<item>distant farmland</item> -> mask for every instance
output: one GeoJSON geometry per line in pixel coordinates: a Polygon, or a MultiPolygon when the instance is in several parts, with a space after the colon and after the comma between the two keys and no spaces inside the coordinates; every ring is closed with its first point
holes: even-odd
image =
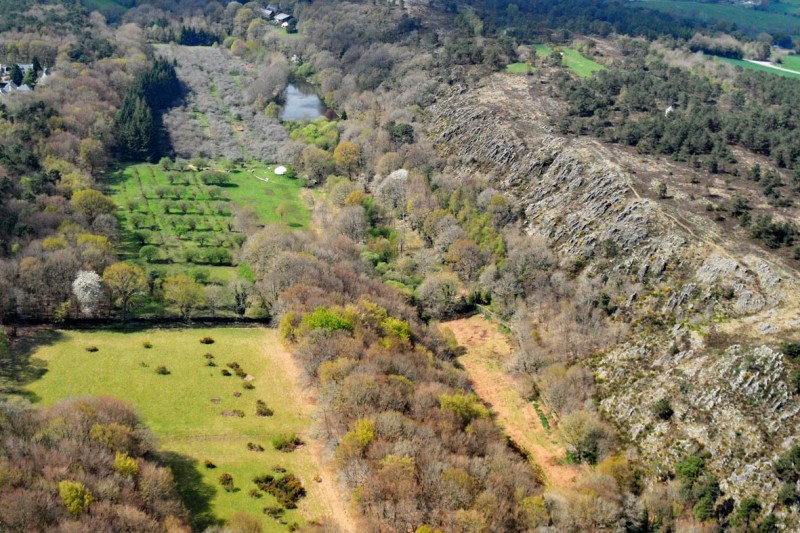
{"type": "Polygon", "coordinates": [[[783,32],[793,36],[800,35],[800,18],[781,12],[760,11],[750,8],[725,4],[717,4],[701,3],[684,0],[637,0],[629,4],[633,6],[643,6],[656,10],[668,13],[677,17],[713,24],[722,21],[734,22],[739,28],[751,34],[756,34],[762,32],[772,33],[783,32]]]}

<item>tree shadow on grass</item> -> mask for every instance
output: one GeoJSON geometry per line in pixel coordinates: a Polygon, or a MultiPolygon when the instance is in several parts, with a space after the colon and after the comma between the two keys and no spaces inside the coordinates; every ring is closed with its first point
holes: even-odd
{"type": "Polygon", "coordinates": [[[13,339],[7,351],[0,348],[0,396],[11,395],[22,397],[33,403],[40,401],[40,396],[24,389],[25,386],[42,378],[47,372],[46,362],[32,356],[39,348],[56,344],[62,340],[64,336],[61,332],[51,329],[39,329],[28,332],[23,332],[20,336],[13,339]]]}
{"type": "Polygon", "coordinates": [[[174,452],[164,451],[158,454],[160,462],[169,467],[173,473],[176,483],[178,495],[184,505],[189,511],[191,515],[191,526],[194,531],[203,531],[210,526],[219,525],[223,523],[214,513],[211,507],[211,501],[218,489],[204,482],[202,475],[199,470],[198,461],[191,457],[174,452]]]}

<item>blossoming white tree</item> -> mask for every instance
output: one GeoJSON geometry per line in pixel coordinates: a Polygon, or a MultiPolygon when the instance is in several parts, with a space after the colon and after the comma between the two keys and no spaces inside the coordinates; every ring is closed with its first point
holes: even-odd
{"type": "Polygon", "coordinates": [[[84,314],[89,315],[95,311],[98,303],[103,294],[102,289],[102,282],[101,278],[96,272],[81,270],[78,273],[72,285],[73,292],[79,303],[84,314]]]}

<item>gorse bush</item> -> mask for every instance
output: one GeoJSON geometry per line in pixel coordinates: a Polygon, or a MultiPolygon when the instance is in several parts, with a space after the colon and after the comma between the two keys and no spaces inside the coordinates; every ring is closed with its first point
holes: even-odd
{"type": "Polygon", "coordinates": [[[273,496],[278,500],[279,504],[288,509],[295,509],[299,500],[307,493],[300,480],[292,474],[287,474],[282,477],[277,478],[269,474],[264,474],[253,479],[253,481],[259,489],[273,496]]]}
{"type": "Polygon", "coordinates": [[[86,486],[82,483],[74,481],[65,480],[58,483],[60,497],[68,512],[73,515],[78,516],[87,511],[94,500],[92,495],[86,486]]]}
{"type": "Polygon", "coordinates": [[[138,473],[139,469],[137,461],[124,452],[116,452],[113,466],[114,470],[123,475],[133,477],[138,473]]]}
{"type": "Polygon", "coordinates": [[[262,417],[268,417],[274,414],[273,410],[269,408],[265,402],[261,400],[257,400],[256,405],[256,415],[262,417]]]}
{"type": "Polygon", "coordinates": [[[316,330],[318,329],[352,331],[354,327],[354,322],[350,319],[345,317],[343,312],[323,307],[318,307],[313,311],[303,316],[301,323],[301,327],[307,330],[316,330]]]}
{"type": "Polygon", "coordinates": [[[232,475],[226,472],[221,474],[218,479],[220,484],[226,492],[232,492],[234,489],[234,481],[232,475]]]}
{"type": "Polygon", "coordinates": [[[666,398],[662,398],[653,404],[652,409],[653,414],[658,418],[662,420],[669,420],[672,416],[674,412],[669,402],[666,398]]]}
{"type": "Polygon", "coordinates": [[[288,434],[283,434],[276,437],[271,441],[274,448],[279,451],[284,452],[290,452],[295,450],[299,446],[303,444],[303,441],[293,433],[286,433],[288,434]]]}

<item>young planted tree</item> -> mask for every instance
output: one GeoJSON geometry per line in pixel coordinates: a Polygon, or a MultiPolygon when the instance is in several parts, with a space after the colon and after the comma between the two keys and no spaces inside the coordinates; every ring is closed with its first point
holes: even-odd
{"type": "Polygon", "coordinates": [[[111,292],[116,304],[121,308],[123,321],[125,320],[132,305],[138,297],[145,294],[148,288],[147,281],[145,274],[140,268],[123,262],[119,262],[107,268],[103,274],[103,280],[111,292]]]}
{"type": "Polygon", "coordinates": [[[160,254],[159,249],[155,246],[149,245],[145,245],[140,248],[139,253],[139,257],[150,263],[154,261],[158,258],[160,254]]]}

